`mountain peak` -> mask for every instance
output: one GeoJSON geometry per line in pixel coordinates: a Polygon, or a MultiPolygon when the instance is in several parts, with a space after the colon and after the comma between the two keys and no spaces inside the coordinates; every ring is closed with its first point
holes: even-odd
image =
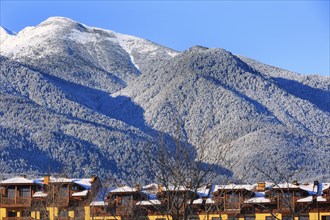
{"type": "Polygon", "coordinates": [[[61,23],[65,22],[74,23],[79,23],[69,18],[58,16],[52,16],[54,17],[50,17],[43,22],[41,23],[45,23],[45,22],[49,23],[49,22],[53,23],[58,22],[63,22],[61,23]]]}
{"type": "Polygon", "coordinates": [[[196,53],[204,51],[210,49],[208,48],[203,46],[197,45],[195,46],[193,46],[183,52],[186,53],[196,53]]]}

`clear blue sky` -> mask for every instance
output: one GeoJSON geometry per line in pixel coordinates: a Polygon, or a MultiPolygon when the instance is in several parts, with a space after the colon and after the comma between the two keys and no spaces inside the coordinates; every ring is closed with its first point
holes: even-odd
{"type": "Polygon", "coordinates": [[[243,55],[276,66],[301,73],[312,73],[324,75],[329,75],[330,63],[329,50],[329,0],[323,1],[178,1],[39,1],[23,1],[1,0],[1,25],[10,30],[17,32],[27,26],[34,26],[51,16],[64,16],[88,25],[107,29],[144,38],[180,51],[184,50],[194,45],[223,48],[233,53],[243,55]]]}

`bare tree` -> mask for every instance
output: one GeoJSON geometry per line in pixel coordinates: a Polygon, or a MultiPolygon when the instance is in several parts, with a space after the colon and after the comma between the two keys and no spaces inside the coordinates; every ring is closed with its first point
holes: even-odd
{"type": "MultiPolygon", "coordinates": [[[[201,187],[210,183],[215,180],[217,181],[228,182],[231,172],[227,169],[221,167],[221,164],[230,165],[226,159],[226,153],[229,151],[224,149],[210,150],[207,145],[216,138],[220,138],[216,134],[212,135],[212,139],[204,139],[201,137],[197,148],[188,143],[187,139],[183,137],[181,127],[177,126],[175,134],[177,135],[171,139],[162,134],[151,146],[156,146],[156,151],[148,148],[149,153],[148,160],[150,171],[156,182],[160,184],[162,189],[157,195],[160,199],[162,203],[162,211],[164,215],[169,216],[173,219],[187,219],[192,215],[196,214],[198,208],[194,204],[194,200],[198,198],[198,191],[201,187]]],[[[205,209],[210,211],[211,209],[205,209]]]]}

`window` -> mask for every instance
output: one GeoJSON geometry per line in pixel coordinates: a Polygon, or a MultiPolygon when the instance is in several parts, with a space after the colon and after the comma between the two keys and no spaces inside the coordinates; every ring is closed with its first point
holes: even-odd
{"type": "Polygon", "coordinates": [[[322,219],[320,220],[330,220],[330,215],[328,216],[329,215],[325,216],[322,216],[322,219]]]}
{"type": "Polygon", "coordinates": [[[292,220],[294,219],[290,216],[284,216],[283,215],[282,220],[292,220]]]}
{"type": "Polygon", "coordinates": [[[245,215],[244,220],[255,220],[255,216],[246,216],[245,215]]]}
{"type": "Polygon", "coordinates": [[[7,190],[8,194],[8,198],[15,198],[15,189],[13,188],[8,188],[8,192],[7,190]]]}
{"type": "Polygon", "coordinates": [[[298,220],[309,220],[309,216],[307,215],[302,215],[304,216],[300,216],[299,215],[298,220]]]}
{"type": "MultiPolygon", "coordinates": [[[[282,207],[287,208],[288,208],[293,205],[293,196],[291,192],[284,192],[282,196],[282,202],[281,200],[282,206],[282,207]]],[[[290,218],[292,218],[291,216],[290,218]]]]}
{"type": "Polygon", "coordinates": [[[22,211],[21,214],[22,217],[31,217],[31,212],[29,211],[22,211]]]}
{"type": "Polygon", "coordinates": [[[59,190],[59,196],[62,197],[68,197],[69,196],[69,192],[67,187],[60,187],[59,190]]]}
{"type": "Polygon", "coordinates": [[[121,199],[120,205],[127,206],[129,206],[131,204],[132,200],[131,195],[123,195],[122,194],[121,199]]]}
{"type": "Polygon", "coordinates": [[[228,220],[238,220],[238,218],[236,217],[228,217],[228,220]]]}
{"type": "Polygon", "coordinates": [[[167,220],[164,218],[156,218],[156,220],[167,220]]]}
{"type": "Polygon", "coordinates": [[[59,212],[59,217],[68,217],[68,211],[64,209],[61,209],[59,212]]]}
{"type": "Polygon", "coordinates": [[[30,193],[30,188],[21,188],[20,191],[20,197],[23,198],[30,198],[31,194],[30,193]]]}
{"type": "Polygon", "coordinates": [[[210,220],[221,220],[221,217],[212,217],[212,219],[210,220]]]}
{"type": "Polygon", "coordinates": [[[17,217],[17,212],[13,211],[8,211],[7,216],[10,217],[17,217]]]}
{"type": "Polygon", "coordinates": [[[267,216],[265,220],[276,220],[276,218],[272,216],[267,216]]]}
{"type": "Polygon", "coordinates": [[[228,194],[228,207],[226,208],[231,209],[239,209],[239,195],[237,194],[228,194]]]}

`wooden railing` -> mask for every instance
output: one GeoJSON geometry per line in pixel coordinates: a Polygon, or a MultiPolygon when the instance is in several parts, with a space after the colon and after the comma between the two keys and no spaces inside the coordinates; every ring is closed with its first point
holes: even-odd
{"type": "Polygon", "coordinates": [[[2,220],[31,220],[34,218],[30,217],[3,217],[2,220]]]}
{"type": "Polygon", "coordinates": [[[13,198],[1,197],[0,200],[0,204],[5,205],[20,205],[27,206],[31,205],[31,198],[23,198],[19,197],[17,198],[13,198]]]}

